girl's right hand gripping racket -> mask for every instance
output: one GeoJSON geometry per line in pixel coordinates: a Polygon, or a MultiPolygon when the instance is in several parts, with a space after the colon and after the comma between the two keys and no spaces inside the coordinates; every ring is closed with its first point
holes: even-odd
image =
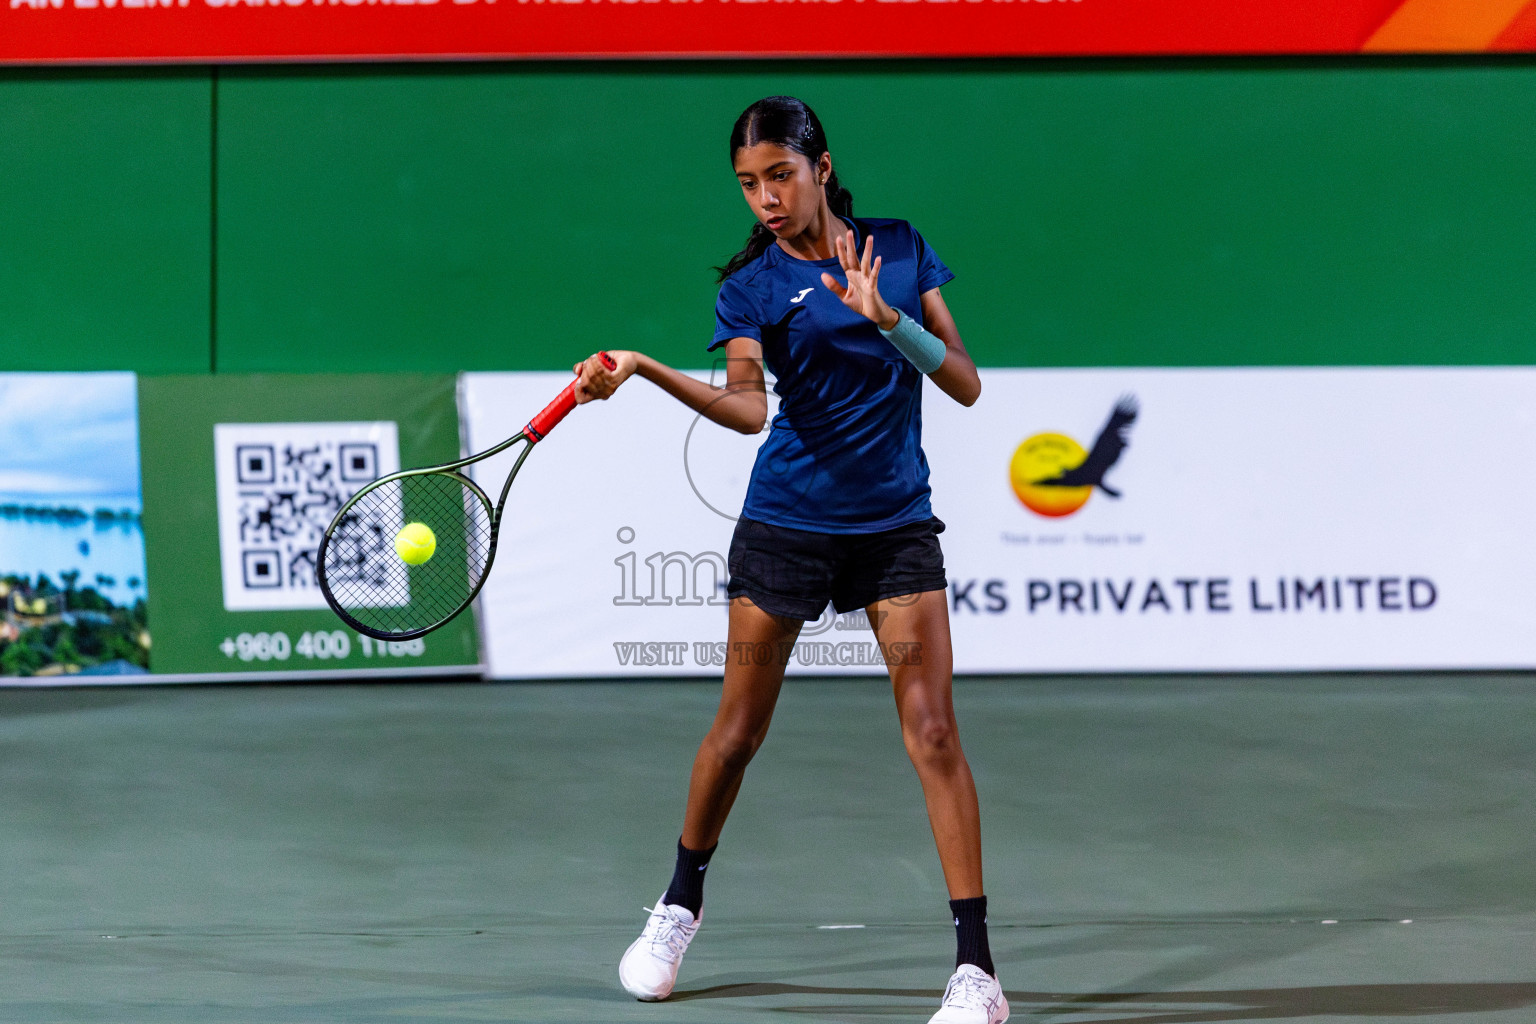
{"type": "MultiPolygon", "coordinates": [[[[360,633],[382,641],[402,641],[421,636],[447,623],[469,606],[482,587],[493,562],[498,533],[511,484],[531,451],[576,405],[574,380],[515,436],[490,449],[447,464],[393,473],[366,485],[341,506],[323,536],[317,555],[316,580],[334,613],[360,633]],[[461,470],[500,453],[521,442],[523,446],[495,502],[461,470]],[[396,550],[396,538],[407,524],[424,523],[435,539],[435,550],[421,564],[408,564],[396,550]]],[[[610,370],[617,366],[605,351],[598,356],[610,370]]]]}

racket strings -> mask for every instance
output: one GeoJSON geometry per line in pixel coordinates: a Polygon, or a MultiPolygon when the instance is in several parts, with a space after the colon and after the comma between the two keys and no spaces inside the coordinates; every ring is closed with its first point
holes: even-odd
{"type": "Polygon", "coordinates": [[[332,529],[325,557],[325,579],[336,608],[372,635],[400,635],[419,632],[445,621],[463,608],[484,581],[493,547],[492,517],[483,496],[463,478],[447,472],[413,475],[386,481],[362,493],[332,529]],[[407,565],[395,551],[395,537],[407,523],[424,523],[433,533],[436,546],[431,558],[417,565],[407,565]]]}

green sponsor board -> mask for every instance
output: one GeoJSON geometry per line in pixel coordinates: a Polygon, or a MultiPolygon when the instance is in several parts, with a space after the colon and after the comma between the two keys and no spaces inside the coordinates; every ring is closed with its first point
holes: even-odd
{"type": "MultiPolygon", "coordinates": [[[[324,604],[313,578],[314,547],[338,505],[366,481],[399,468],[440,463],[458,457],[460,446],[455,377],[442,374],[350,375],[289,375],[149,376],[139,381],[140,436],[146,556],[150,581],[150,615],[159,617],[150,666],[157,675],[355,671],[433,671],[479,665],[474,617],[466,614],[426,637],[403,643],[380,644],[347,628],[324,604]]],[[[399,523],[379,523],[378,536],[390,540],[399,523]]]]}

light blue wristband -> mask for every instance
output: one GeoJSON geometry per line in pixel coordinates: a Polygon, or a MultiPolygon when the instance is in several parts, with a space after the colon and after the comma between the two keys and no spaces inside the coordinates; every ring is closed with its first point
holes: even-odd
{"type": "Polygon", "coordinates": [[[927,331],[903,311],[898,310],[898,321],[891,330],[876,327],[885,338],[922,373],[926,375],[938,369],[945,357],[946,347],[941,339],[927,331]]]}

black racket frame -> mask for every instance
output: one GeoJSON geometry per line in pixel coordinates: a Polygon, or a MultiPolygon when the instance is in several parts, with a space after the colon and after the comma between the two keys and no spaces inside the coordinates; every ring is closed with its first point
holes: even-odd
{"type": "Polygon", "coordinates": [[[455,618],[474,602],[489,575],[496,553],[500,527],[510,488],[537,440],[525,430],[490,449],[449,463],[401,471],[381,477],[362,488],[342,505],[323,534],[316,561],[317,582],[331,610],[348,625],[363,635],[385,642],[401,642],[424,636],[455,618]],[[481,503],[489,516],[490,536],[484,567],[465,599],[452,612],[428,626],[399,632],[384,631],[363,623],[337,603],[326,576],[326,555],[333,534],[352,507],[371,492],[390,483],[409,478],[434,474],[448,476],[467,488],[481,503]],[[461,470],[468,466],[504,452],[519,442],[525,443],[503,485],[497,502],[493,507],[486,492],[461,470]]]}

